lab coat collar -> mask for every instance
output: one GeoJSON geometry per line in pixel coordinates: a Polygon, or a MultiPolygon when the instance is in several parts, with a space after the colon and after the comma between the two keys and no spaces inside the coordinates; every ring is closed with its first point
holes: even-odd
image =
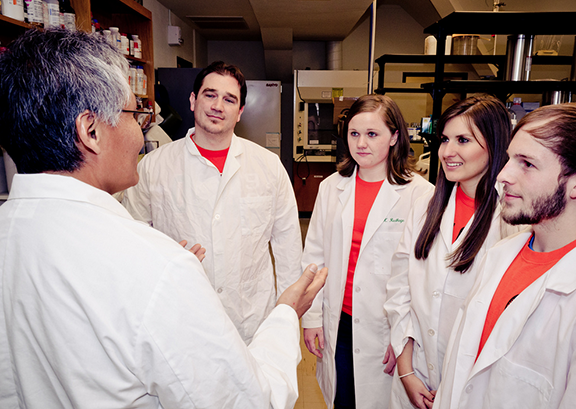
{"type": "MultiPolygon", "coordinates": [[[[224,168],[222,173],[222,177],[217,194],[217,200],[218,200],[227,184],[240,168],[240,162],[239,157],[245,153],[245,148],[239,137],[234,134],[233,133],[230,145],[224,168]]],[[[202,156],[191,137],[195,132],[195,127],[188,130],[185,143],[186,148],[191,155],[195,156],[206,165],[216,168],[211,162],[202,156]]]]}
{"type": "MultiPolygon", "coordinates": [[[[366,223],[359,255],[360,257],[364,248],[369,241],[389,214],[389,213],[400,197],[399,191],[405,189],[408,185],[391,185],[386,178],[383,183],[373,204],[366,223]]],[[[338,196],[343,208],[342,217],[342,222],[344,239],[343,243],[350,243],[354,219],[354,197],[357,173],[357,166],[350,177],[343,177],[341,181],[337,184],[337,188],[342,192],[338,196]]]]}
{"type": "Polygon", "coordinates": [[[127,219],[133,219],[127,210],[112,196],[106,192],[70,176],[57,175],[53,174],[40,173],[38,174],[15,174],[11,190],[8,200],[25,199],[55,199],[66,200],[90,203],[105,209],[127,219]]]}
{"type": "MultiPolygon", "coordinates": [[[[573,273],[573,267],[576,257],[576,248],[565,256],[553,267],[535,281],[518,296],[505,310],[495,326],[470,374],[470,378],[483,369],[491,365],[507,353],[519,337],[526,322],[538,306],[547,291],[551,291],[562,294],[569,294],[576,291],[576,277],[573,273]]],[[[477,302],[483,304],[482,308],[487,312],[494,293],[502,277],[511,263],[533,233],[531,229],[518,234],[513,240],[494,250],[493,256],[503,267],[493,275],[489,285],[485,286],[477,302]]],[[[481,319],[478,325],[483,326],[485,321],[481,319]]]]}
{"type": "MultiPolygon", "coordinates": [[[[191,136],[195,134],[195,127],[189,129],[185,137],[187,150],[194,156],[202,156],[193,140],[192,140],[191,136]]],[[[231,144],[229,150],[229,156],[235,157],[240,155],[244,153],[244,148],[238,139],[240,138],[234,134],[232,135],[231,144]]]]}

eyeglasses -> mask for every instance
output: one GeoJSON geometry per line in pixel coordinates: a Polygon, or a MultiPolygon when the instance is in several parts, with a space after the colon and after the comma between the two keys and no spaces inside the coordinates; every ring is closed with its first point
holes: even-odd
{"type": "Polygon", "coordinates": [[[122,112],[131,113],[133,114],[135,120],[139,122],[140,115],[148,115],[151,119],[151,117],[153,114],[153,112],[152,111],[142,110],[130,110],[122,109],[122,112]]]}
{"type": "Polygon", "coordinates": [[[142,110],[130,110],[122,109],[122,112],[131,113],[132,113],[134,118],[136,121],[141,127],[142,128],[147,130],[150,124],[152,117],[153,113],[152,111],[142,110]]]}

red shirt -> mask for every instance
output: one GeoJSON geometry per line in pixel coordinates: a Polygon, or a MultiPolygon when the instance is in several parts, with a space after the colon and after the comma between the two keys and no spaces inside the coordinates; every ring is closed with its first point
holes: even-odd
{"type": "Polygon", "coordinates": [[[372,206],[377,196],[383,181],[373,182],[368,182],[364,181],[357,175],[356,180],[354,218],[353,230],[351,247],[350,251],[347,278],[343,302],[342,311],[352,316],[352,291],[354,275],[366,222],[372,206]]]}
{"type": "Polygon", "coordinates": [[[493,296],[487,315],[479,346],[478,355],[479,355],[499,318],[509,304],[525,289],[542,275],[549,270],[563,257],[569,252],[576,247],[576,240],[559,249],[549,252],[537,252],[530,249],[529,245],[534,236],[533,234],[508,268],[501,280],[493,296]]]}
{"type": "Polygon", "coordinates": [[[454,221],[452,243],[454,243],[471,218],[474,213],[475,209],[475,199],[468,197],[463,191],[460,186],[457,186],[456,199],[455,216],[454,221]]]}
{"type": "Polygon", "coordinates": [[[217,151],[205,149],[196,144],[193,138],[193,134],[190,137],[196,146],[202,156],[208,160],[216,166],[220,173],[224,172],[223,171],[229,148],[222,150],[215,150],[217,151]]]}

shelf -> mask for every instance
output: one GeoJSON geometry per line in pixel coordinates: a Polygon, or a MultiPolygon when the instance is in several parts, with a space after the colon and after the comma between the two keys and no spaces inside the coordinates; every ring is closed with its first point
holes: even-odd
{"type": "MultiPolygon", "coordinates": [[[[497,65],[506,63],[506,55],[447,55],[443,58],[446,64],[480,64],[484,63],[497,65]]],[[[380,65],[388,63],[420,64],[434,64],[436,61],[437,55],[409,54],[385,54],[374,61],[380,65]]]]}
{"type": "MultiPolygon", "coordinates": [[[[384,55],[376,60],[380,67],[378,93],[393,92],[403,92],[414,93],[425,92],[431,94],[433,100],[432,115],[433,120],[437,120],[441,115],[443,98],[446,93],[458,93],[462,94],[483,92],[495,94],[500,98],[516,93],[541,94],[551,91],[567,91],[576,92],[576,81],[502,81],[507,59],[506,55],[488,56],[461,56],[445,55],[446,35],[456,34],[493,35],[515,35],[519,34],[536,35],[565,35],[576,34],[576,12],[454,12],[425,29],[423,33],[435,35],[437,42],[436,55],[384,55]],[[421,84],[422,92],[414,88],[384,87],[384,68],[386,63],[421,64],[434,64],[434,72],[430,72],[434,79],[434,83],[421,84]],[[497,80],[446,80],[450,73],[445,73],[445,64],[484,64],[493,64],[499,68],[497,80]]],[[[533,56],[532,65],[573,65],[575,56],[533,56]]],[[[437,146],[431,147],[429,178],[433,184],[436,180],[438,163],[437,146]]],[[[437,142],[432,137],[431,142],[437,142]]]]}
{"type": "Polygon", "coordinates": [[[95,12],[107,14],[129,14],[133,17],[140,15],[143,19],[152,20],[152,13],[147,9],[135,1],[133,0],[92,0],[92,11],[95,12]]]}
{"type": "MultiPolygon", "coordinates": [[[[506,65],[506,55],[444,55],[444,64],[483,64],[506,65]]],[[[437,55],[409,54],[385,54],[375,60],[380,66],[387,63],[408,64],[432,64],[436,63],[437,55]]],[[[570,65],[573,60],[573,56],[540,56],[533,56],[532,64],[537,65],[570,65]]]]}
{"type": "Polygon", "coordinates": [[[138,63],[143,65],[149,63],[148,61],[141,58],[137,58],[132,56],[126,55],[125,56],[129,61],[130,62],[138,63]]]}
{"type": "Polygon", "coordinates": [[[461,93],[465,92],[470,93],[484,92],[489,93],[500,93],[504,92],[508,94],[540,94],[549,91],[569,91],[576,92],[576,82],[570,81],[508,81],[486,80],[454,80],[452,81],[445,81],[438,84],[432,83],[422,84],[422,88],[427,92],[431,92],[435,86],[439,87],[447,93],[461,93]]]}
{"type": "Polygon", "coordinates": [[[466,34],[493,34],[497,35],[510,34],[566,35],[575,34],[574,22],[576,21],[576,12],[491,12],[454,12],[426,28],[423,33],[435,35],[466,34]]]}
{"type": "Polygon", "coordinates": [[[0,46],[6,46],[14,39],[22,34],[28,29],[32,27],[32,26],[24,22],[10,18],[0,14],[0,46]]]}
{"type": "Polygon", "coordinates": [[[2,25],[2,29],[6,23],[15,26],[19,26],[25,29],[27,29],[33,27],[29,24],[22,21],[17,20],[0,14],[0,22],[2,25]]]}

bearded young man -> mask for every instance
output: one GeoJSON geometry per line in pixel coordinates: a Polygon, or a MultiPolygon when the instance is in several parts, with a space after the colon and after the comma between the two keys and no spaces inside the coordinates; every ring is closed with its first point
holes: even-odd
{"type": "Polygon", "coordinates": [[[514,130],[508,152],[510,158],[498,178],[504,185],[502,216],[510,224],[530,224],[531,228],[496,244],[483,259],[483,271],[457,319],[448,347],[443,371],[445,375],[435,399],[434,408],[549,408],[572,408],[576,399],[576,293],[576,177],[576,104],[562,104],[543,107],[524,117],[514,130]]]}

